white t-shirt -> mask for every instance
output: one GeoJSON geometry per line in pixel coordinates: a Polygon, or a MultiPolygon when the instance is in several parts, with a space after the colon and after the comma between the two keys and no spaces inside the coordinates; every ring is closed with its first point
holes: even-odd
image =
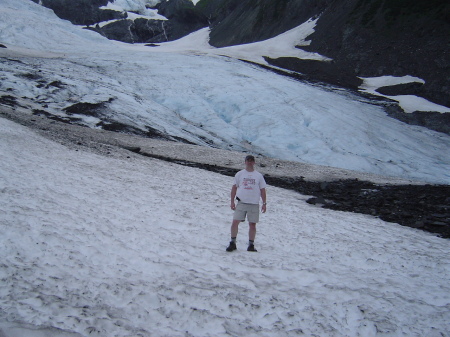
{"type": "Polygon", "coordinates": [[[235,176],[234,180],[237,187],[237,192],[236,197],[240,199],[241,202],[245,203],[254,204],[258,204],[261,197],[261,192],[260,190],[266,187],[266,183],[262,174],[256,171],[250,172],[244,169],[238,172],[235,176]]]}

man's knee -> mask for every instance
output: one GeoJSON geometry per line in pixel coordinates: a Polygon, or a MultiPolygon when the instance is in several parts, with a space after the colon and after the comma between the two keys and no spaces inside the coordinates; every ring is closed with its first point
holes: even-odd
{"type": "Polygon", "coordinates": [[[241,221],[242,220],[233,220],[232,225],[234,226],[238,226],[241,221]]]}

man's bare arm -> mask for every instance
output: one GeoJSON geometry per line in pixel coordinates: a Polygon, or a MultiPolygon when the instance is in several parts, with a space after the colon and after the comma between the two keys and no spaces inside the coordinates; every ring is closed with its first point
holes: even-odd
{"type": "Polygon", "coordinates": [[[263,202],[263,204],[261,210],[264,214],[266,211],[266,189],[264,188],[262,189],[261,190],[261,198],[263,202]]]}
{"type": "Polygon", "coordinates": [[[236,208],[235,203],[235,199],[237,190],[237,186],[235,185],[233,185],[231,189],[230,198],[231,196],[231,209],[235,210],[234,209],[236,208]]]}

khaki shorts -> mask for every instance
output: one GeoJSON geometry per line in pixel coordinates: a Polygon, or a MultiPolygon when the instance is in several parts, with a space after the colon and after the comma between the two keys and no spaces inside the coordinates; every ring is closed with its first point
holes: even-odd
{"type": "Polygon", "coordinates": [[[236,220],[245,221],[246,216],[247,216],[247,220],[252,223],[256,223],[259,222],[259,204],[251,204],[243,203],[239,202],[236,206],[234,213],[233,219],[236,220]]]}

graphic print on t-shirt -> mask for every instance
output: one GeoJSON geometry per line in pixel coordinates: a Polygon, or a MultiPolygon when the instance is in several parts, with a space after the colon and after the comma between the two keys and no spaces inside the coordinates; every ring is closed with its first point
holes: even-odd
{"type": "Polygon", "coordinates": [[[247,189],[252,190],[254,188],[252,187],[256,185],[256,179],[250,178],[245,178],[244,177],[243,182],[244,189],[247,189]]]}

